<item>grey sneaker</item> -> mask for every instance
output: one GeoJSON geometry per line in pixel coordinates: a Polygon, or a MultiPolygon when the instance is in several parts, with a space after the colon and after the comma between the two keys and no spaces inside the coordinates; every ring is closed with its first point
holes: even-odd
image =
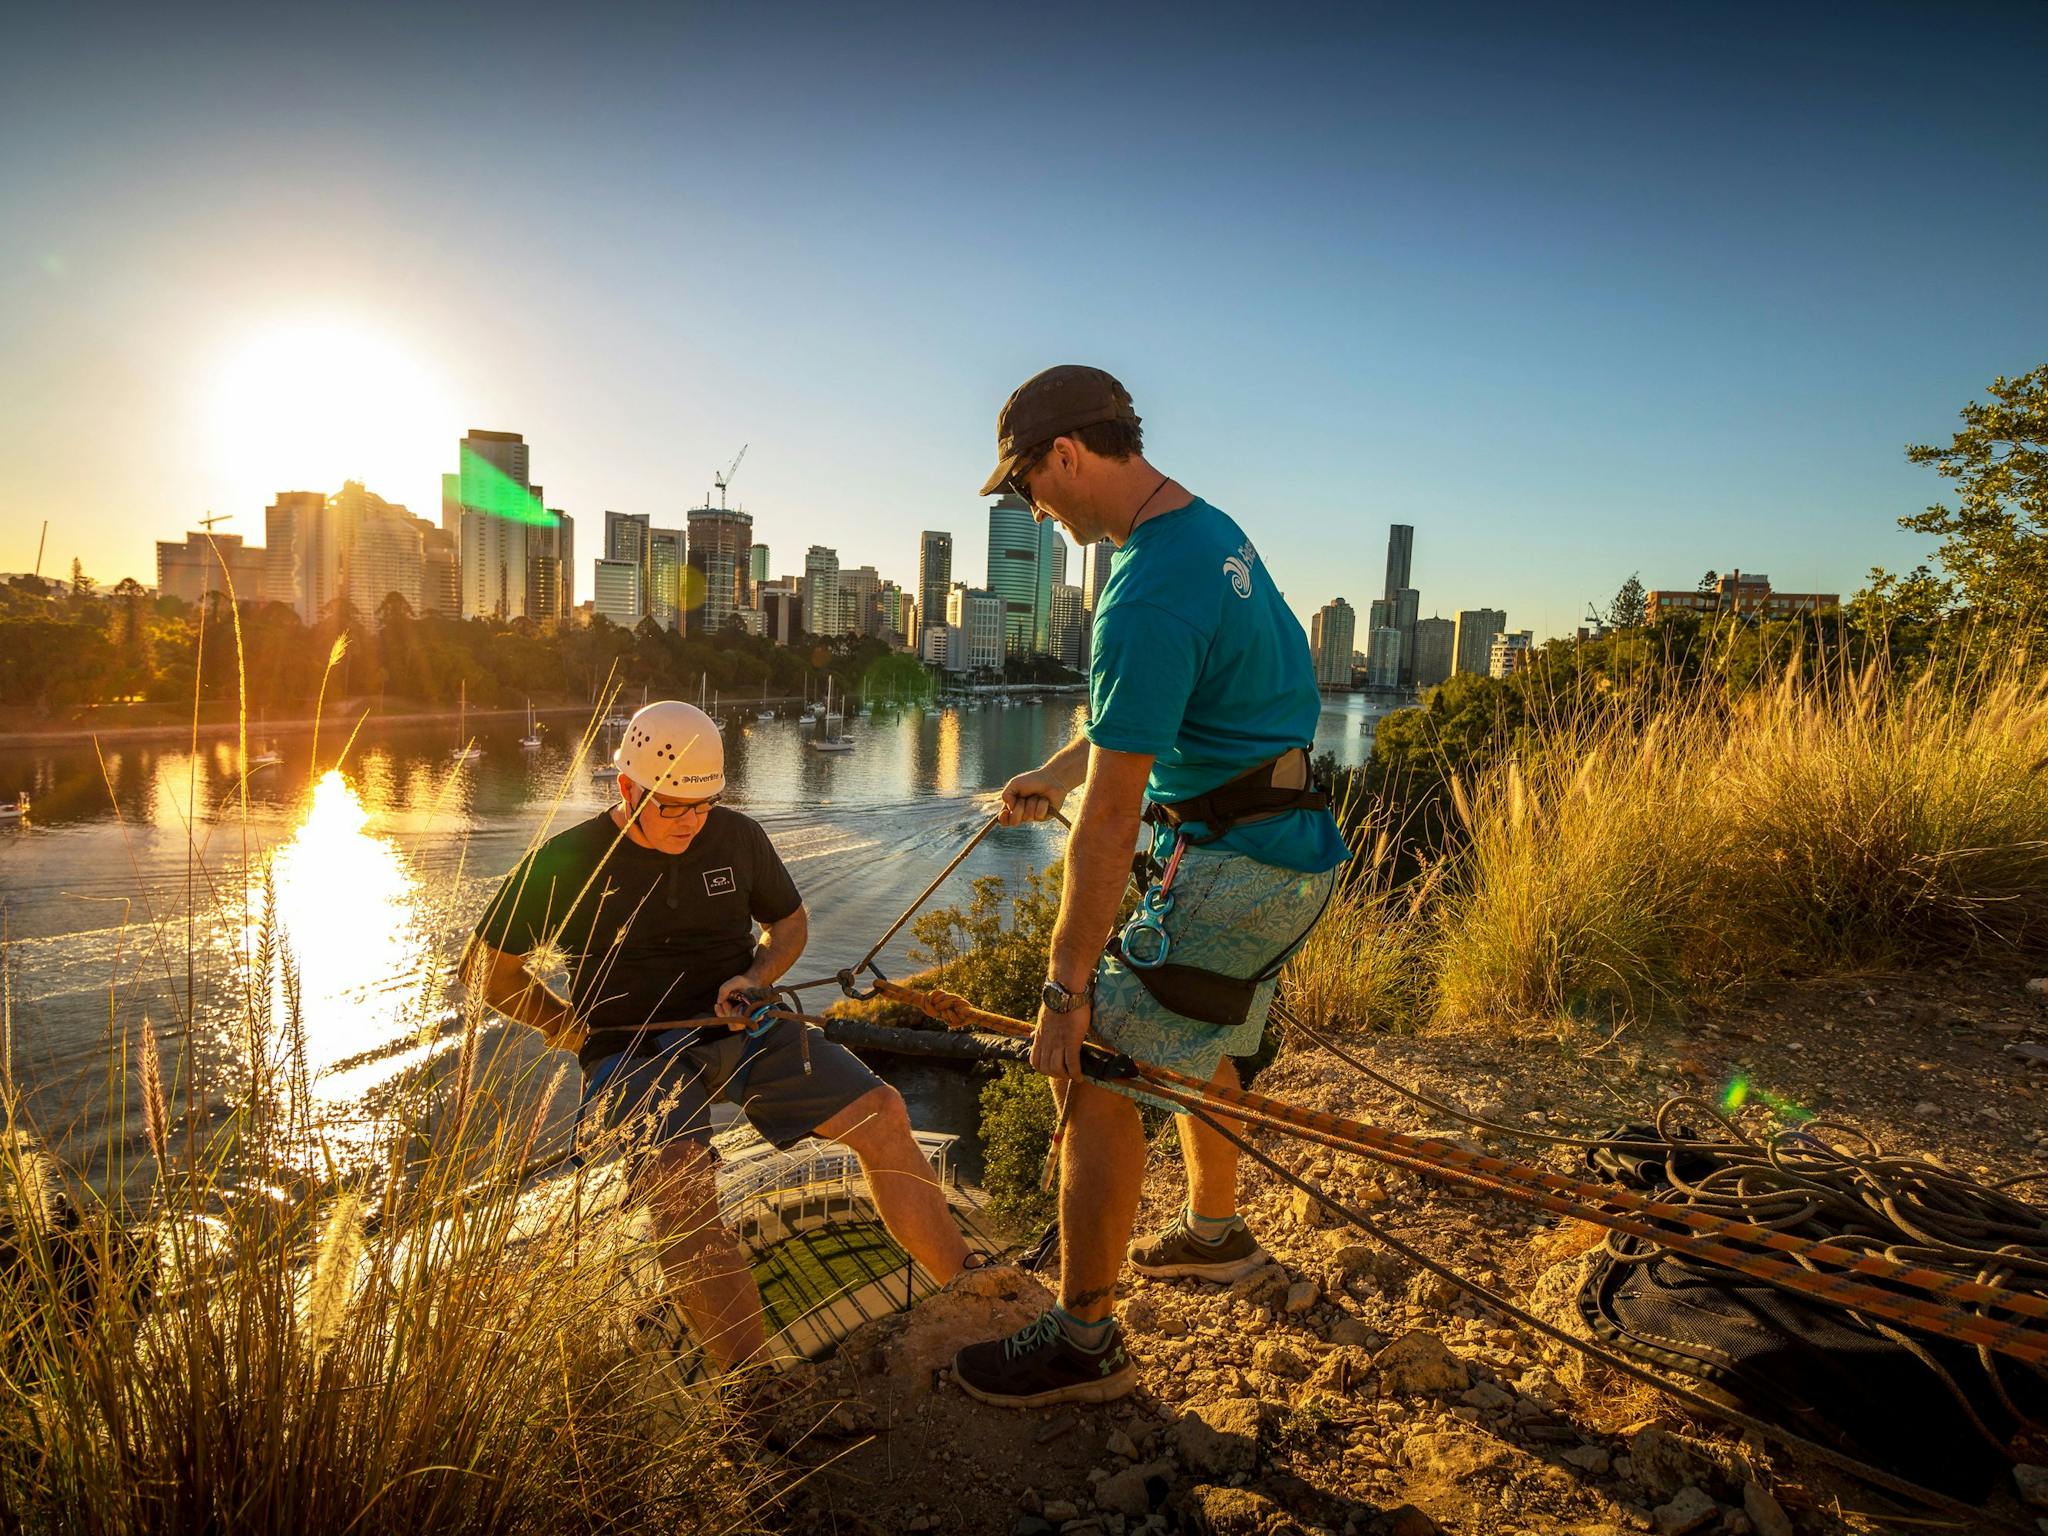
{"type": "Polygon", "coordinates": [[[1268,1256],[1241,1221],[1222,1238],[1212,1243],[1195,1235],[1182,1212],[1161,1232],[1132,1242],[1126,1256],[1137,1272],[1155,1279],[1192,1278],[1228,1284],[1243,1278],[1269,1263],[1268,1256]]]}

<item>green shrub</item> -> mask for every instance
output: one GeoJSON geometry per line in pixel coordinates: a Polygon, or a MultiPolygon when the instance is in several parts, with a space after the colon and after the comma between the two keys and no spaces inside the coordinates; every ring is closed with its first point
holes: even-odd
{"type": "Polygon", "coordinates": [[[980,1133],[983,1149],[983,1181],[994,1215],[1021,1230],[1035,1229],[1050,1221],[1056,1213],[1055,1194],[1042,1188],[1044,1166],[1051,1144],[1055,1112],[1047,1079],[1023,1067],[1008,1064],[980,1090],[980,1133]]]}

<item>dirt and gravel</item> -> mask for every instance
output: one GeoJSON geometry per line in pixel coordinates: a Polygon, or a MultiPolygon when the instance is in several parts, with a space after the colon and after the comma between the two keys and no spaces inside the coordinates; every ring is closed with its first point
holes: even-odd
{"type": "MultiPolygon", "coordinates": [[[[1963,1529],[1732,1432],[1520,1328],[1346,1228],[1262,1168],[1246,1166],[1244,1212],[1275,1263],[1232,1288],[1126,1277],[1120,1311],[1142,1373],[1139,1391],[1116,1405],[1015,1414],[973,1403],[944,1379],[953,1348],[1018,1326],[1048,1301],[1037,1279],[1011,1268],[971,1276],[916,1311],[863,1328],[830,1361],[787,1379],[769,1437],[805,1476],[785,1507],[792,1528],[841,1532],[985,1532],[1032,1536],[1184,1531],[1246,1536],[1466,1533],[1759,1533],[1963,1529]]],[[[1941,972],[1787,985],[1693,1022],[1635,1029],[1608,1040],[1442,1035],[1347,1041],[1377,1068],[1495,1121],[1570,1133],[1602,1134],[1680,1093],[1722,1102],[1735,1081],[1747,1085],[1739,1123],[1764,1132],[1792,1107],[1855,1123],[1891,1150],[1934,1152],[1953,1166],[2003,1178],[2048,1161],[2048,1000],[2012,971],[1961,966],[1941,972]]],[[[1268,1135],[1258,1139],[1283,1162],[1373,1213],[1423,1250],[1527,1304],[1547,1272],[1585,1248],[1591,1229],[1268,1135]]],[[[1288,1050],[1258,1080],[1262,1091],[1403,1128],[1471,1139],[1473,1130],[1372,1085],[1321,1050],[1288,1050]]],[[[1165,1221],[1181,1196],[1171,1134],[1155,1144],[1141,1222],[1165,1221]]],[[[2048,1476],[2022,1473],[1996,1507],[2021,1530],[2048,1527],[2048,1476]]]]}

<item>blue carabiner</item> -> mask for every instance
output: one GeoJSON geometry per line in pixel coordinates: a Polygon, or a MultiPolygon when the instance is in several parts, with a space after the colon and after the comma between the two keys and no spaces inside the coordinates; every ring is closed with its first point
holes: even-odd
{"type": "Polygon", "coordinates": [[[1171,948],[1170,936],[1164,925],[1164,919],[1172,910],[1173,900],[1170,895],[1155,905],[1151,899],[1153,892],[1148,892],[1139,909],[1127,923],[1118,941],[1124,962],[1130,967],[1148,970],[1157,968],[1166,962],[1171,948]]]}

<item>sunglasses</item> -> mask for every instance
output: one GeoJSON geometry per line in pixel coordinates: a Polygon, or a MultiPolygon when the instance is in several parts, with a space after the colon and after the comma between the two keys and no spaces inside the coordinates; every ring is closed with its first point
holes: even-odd
{"type": "Polygon", "coordinates": [[[708,816],[709,810],[721,803],[723,796],[719,795],[696,801],[664,801],[650,793],[641,800],[640,807],[643,812],[651,808],[662,819],[678,819],[693,813],[701,813],[708,816]]]}
{"type": "Polygon", "coordinates": [[[1019,498],[1035,510],[1036,504],[1028,488],[1029,477],[1045,460],[1049,454],[1050,444],[1045,444],[1036,449],[1027,460],[1020,463],[1007,480],[1004,487],[1007,492],[1019,498]]]}

